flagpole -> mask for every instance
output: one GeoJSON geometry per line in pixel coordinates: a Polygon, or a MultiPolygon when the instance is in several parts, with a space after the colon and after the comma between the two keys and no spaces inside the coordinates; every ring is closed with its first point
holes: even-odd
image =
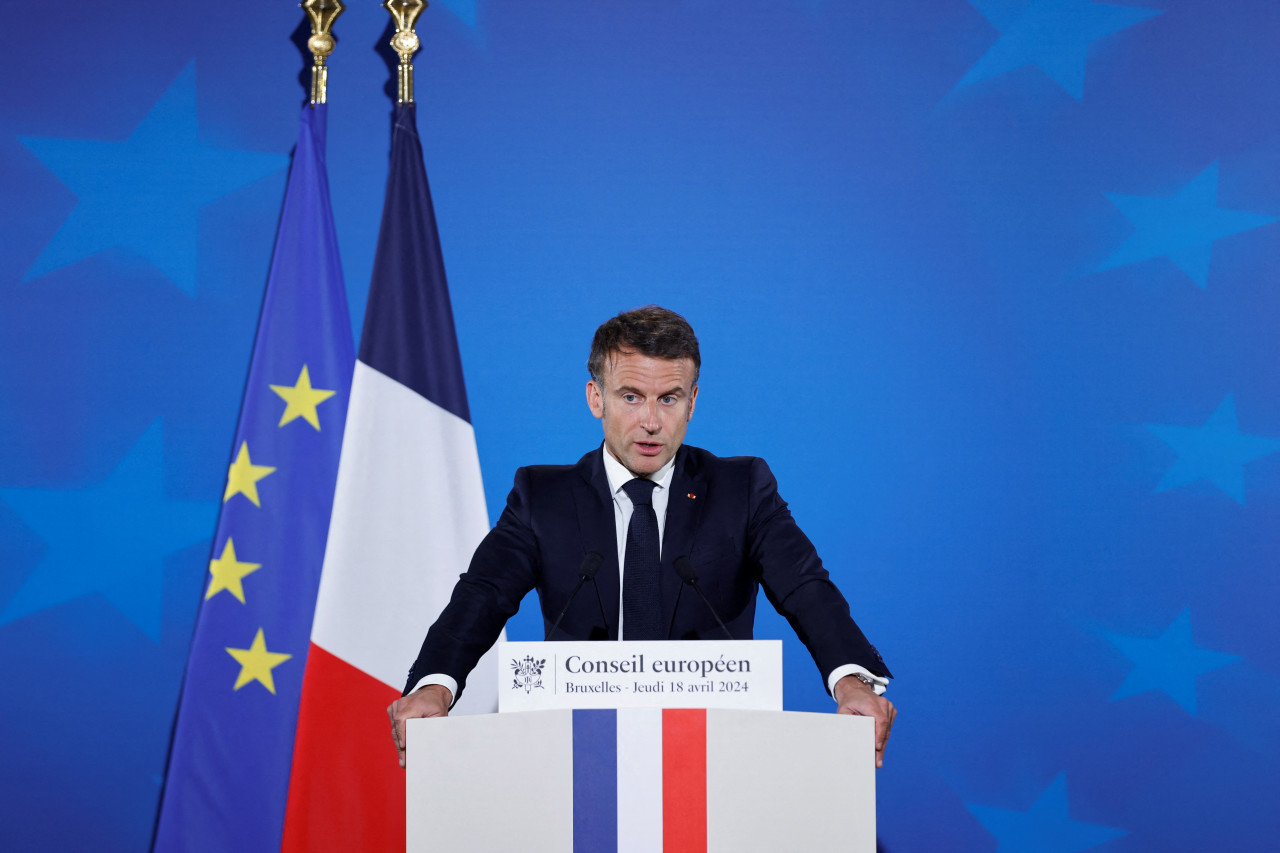
{"type": "Polygon", "coordinates": [[[333,22],[345,11],[345,4],[340,0],[304,0],[299,4],[311,20],[312,34],[306,44],[313,56],[310,101],[311,106],[327,103],[327,72],[326,59],[336,46],[337,40],[332,33],[333,22]]]}
{"type": "Polygon", "coordinates": [[[420,41],[414,30],[417,18],[428,5],[427,0],[385,0],[382,5],[393,17],[397,30],[391,40],[390,45],[400,57],[398,69],[398,104],[414,104],[413,91],[413,66],[411,62],[413,54],[420,49],[420,41]]]}

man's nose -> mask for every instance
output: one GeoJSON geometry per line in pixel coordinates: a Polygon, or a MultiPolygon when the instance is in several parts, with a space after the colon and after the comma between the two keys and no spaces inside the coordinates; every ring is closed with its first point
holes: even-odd
{"type": "Polygon", "coordinates": [[[651,433],[655,433],[659,431],[661,426],[657,401],[649,401],[643,406],[641,424],[644,429],[651,433]]]}

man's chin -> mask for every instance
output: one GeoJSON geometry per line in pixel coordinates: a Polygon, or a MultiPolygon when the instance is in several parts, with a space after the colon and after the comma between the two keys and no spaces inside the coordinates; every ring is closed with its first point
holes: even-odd
{"type": "Polygon", "coordinates": [[[645,455],[634,452],[624,463],[628,470],[638,476],[648,476],[659,470],[668,460],[667,454],[663,453],[652,456],[645,455]]]}
{"type": "Polygon", "coordinates": [[[640,458],[642,459],[623,464],[630,473],[638,477],[646,477],[657,471],[660,465],[652,464],[651,460],[640,458]]]}

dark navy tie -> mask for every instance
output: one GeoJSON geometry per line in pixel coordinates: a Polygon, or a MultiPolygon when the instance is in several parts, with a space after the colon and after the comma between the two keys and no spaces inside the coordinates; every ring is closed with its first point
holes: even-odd
{"type": "Polygon", "coordinates": [[[623,632],[627,640],[652,640],[665,638],[661,623],[659,581],[660,549],[656,514],[652,504],[652,494],[656,484],[651,480],[636,478],[622,485],[634,507],[627,531],[623,578],[623,632]]]}

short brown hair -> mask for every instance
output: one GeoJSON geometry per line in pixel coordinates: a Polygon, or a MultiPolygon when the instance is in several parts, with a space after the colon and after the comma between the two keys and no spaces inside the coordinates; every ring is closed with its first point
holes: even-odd
{"type": "Polygon", "coordinates": [[[595,332],[587,364],[591,378],[603,387],[603,372],[606,359],[614,352],[628,353],[633,352],[656,358],[673,359],[690,358],[694,367],[694,382],[696,386],[700,370],[700,356],[697,338],[688,321],[680,314],[655,305],[649,305],[621,313],[602,324],[595,332]]]}

